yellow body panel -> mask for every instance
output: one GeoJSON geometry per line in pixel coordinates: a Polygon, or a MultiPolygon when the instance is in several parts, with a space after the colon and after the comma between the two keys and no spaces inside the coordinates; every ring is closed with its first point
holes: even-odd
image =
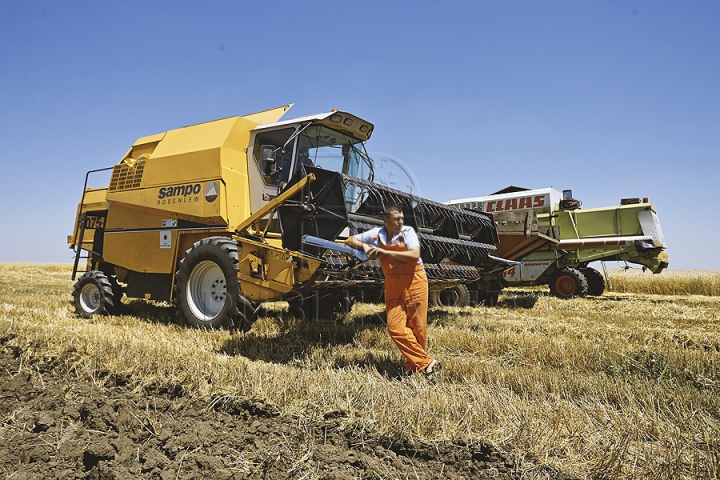
{"type": "Polygon", "coordinates": [[[104,226],[105,220],[94,217],[90,218],[86,218],[84,235],[82,239],[79,238],[80,232],[80,220],[85,212],[102,211],[107,208],[106,196],[107,188],[92,188],[85,191],[82,202],[78,206],[75,223],[72,236],[68,236],[68,242],[69,248],[73,248],[78,244],[87,249],[91,249],[94,236],[95,228],[104,226]]]}
{"type": "Polygon", "coordinates": [[[250,132],[258,124],[242,117],[232,117],[211,122],[204,123],[138,139],[126,158],[118,165],[123,169],[123,181],[118,183],[119,187],[108,192],[107,201],[113,206],[107,231],[115,231],[136,228],[160,227],[159,221],[166,218],[184,220],[207,225],[235,225],[250,215],[246,150],[250,137],[250,132]],[[211,187],[216,193],[213,199],[205,195],[211,187]]]}
{"type": "Polygon", "coordinates": [[[107,188],[95,188],[86,190],[81,207],[82,211],[103,210],[107,207],[106,200],[107,188]]]}
{"type": "Polygon", "coordinates": [[[163,231],[159,229],[148,231],[111,232],[106,232],[104,243],[104,259],[108,262],[121,266],[129,270],[145,273],[172,273],[174,269],[174,258],[178,232],[169,230],[163,231]],[[170,237],[164,240],[164,236],[170,237]]]}
{"type": "Polygon", "coordinates": [[[261,242],[257,242],[240,237],[234,237],[240,245],[239,266],[238,276],[241,282],[243,295],[251,300],[260,302],[280,300],[283,295],[292,291],[297,283],[310,279],[322,263],[322,261],[261,242]],[[301,258],[303,267],[298,267],[298,262],[301,258]]]}
{"type": "MultiPolygon", "coordinates": [[[[240,121],[246,124],[245,146],[249,137],[249,131],[258,124],[235,117],[196,125],[175,130],[168,131],[152,152],[145,168],[144,183],[145,187],[164,186],[199,181],[221,177],[223,155],[238,153],[238,149],[234,148],[241,139],[232,138],[231,132],[238,136],[243,136],[241,132],[234,129],[235,123],[240,121]],[[227,148],[231,152],[222,152],[227,148]]],[[[228,163],[237,163],[236,169],[246,170],[246,162],[241,154],[234,158],[223,158],[228,163]]]]}
{"type": "Polygon", "coordinates": [[[106,230],[113,231],[136,228],[160,227],[162,219],[182,219],[208,225],[227,225],[227,208],[224,201],[226,188],[218,179],[215,183],[218,190],[218,197],[212,202],[208,202],[204,197],[204,192],[210,182],[188,184],[193,189],[187,194],[165,195],[159,194],[160,189],[137,189],[108,194],[108,202],[112,205],[106,230]]]}
{"type": "Polygon", "coordinates": [[[260,124],[265,124],[277,122],[294,104],[289,104],[283,106],[250,114],[242,116],[244,118],[260,124]]]}

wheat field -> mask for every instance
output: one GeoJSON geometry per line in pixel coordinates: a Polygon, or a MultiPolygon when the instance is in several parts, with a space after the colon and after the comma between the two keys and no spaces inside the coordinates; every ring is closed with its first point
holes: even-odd
{"type": "Polygon", "coordinates": [[[102,383],[110,374],[130,377],[130,388],[141,389],[146,386],[181,386],[185,392],[213,404],[251,398],[272,404],[282,413],[312,422],[331,412],[342,411],[347,425],[359,438],[388,437],[431,442],[463,439],[488,441],[512,457],[523,478],[546,478],[548,467],[582,478],[716,478],[720,477],[720,271],[667,271],[657,276],[637,271],[611,271],[611,289],[600,297],[558,300],[541,289],[506,289],[495,308],[432,309],[429,318],[429,351],[443,362],[442,373],[433,384],[422,378],[393,379],[402,370],[402,359],[383,328],[369,321],[383,306],[358,304],[342,323],[327,322],[303,323],[282,316],[282,304],[270,305],[249,332],[205,331],[178,326],[173,305],[126,299],[125,314],[83,320],[72,313],[70,264],[0,264],[0,340],[22,351],[24,362],[58,364],[69,374],[102,383]]]}

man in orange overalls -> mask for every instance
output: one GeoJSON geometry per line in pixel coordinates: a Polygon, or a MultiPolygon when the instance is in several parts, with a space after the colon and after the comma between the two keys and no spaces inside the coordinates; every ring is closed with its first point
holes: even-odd
{"type": "Polygon", "coordinates": [[[420,244],[416,233],[412,227],[404,226],[404,214],[399,206],[388,206],[384,214],[384,226],[372,229],[365,232],[348,238],[345,243],[354,248],[363,250],[370,259],[379,259],[385,278],[385,300],[388,331],[394,343],[406,359],[405,367],[406,373],[423,372],[431,378],[442,364],[426,353],[428,294],[428,282],[420,255],[420,244]]]}

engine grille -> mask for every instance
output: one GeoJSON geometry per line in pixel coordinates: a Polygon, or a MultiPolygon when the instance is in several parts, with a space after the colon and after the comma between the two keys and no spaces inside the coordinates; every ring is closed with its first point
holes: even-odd
{"type": "Polygon", "coordinates": [[[128,163],[124,161],[114,166],[109,188],[109,192],[113,192],[136,188],[140,187],[146,160],[142,158],[133,163],[128,163]]]}

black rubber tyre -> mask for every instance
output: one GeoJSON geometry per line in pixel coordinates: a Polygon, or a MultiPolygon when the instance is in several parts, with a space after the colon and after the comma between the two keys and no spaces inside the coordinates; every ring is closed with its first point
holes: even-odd
{"type": "Polygon", "coordinates": [[[239,328],[245,330],[249,329],[255,319],[253,305],[240,294],[240,283],[238,277],[239,256],[237,242],[226,237],[209,237],[195,243],[180,262],[176,273],[175,300],[180,315],[187,324],[199,328],[239,328]]]}
{"type": "Polygon", "coordinates": [[[574,297],[581,297],[586,295],[588,290],[588,285],[587,280],[583,274],[577,269],[567,267],[557,272],[551,279],[549,283],[550,292],[555,296],[562,299],[566,299],[574,297]]]}
{"type": "Polygon", "coordinates": [[[340,315],[350,312],[355,300],[354,298],[344,294],[325,294],[319,293],[306,298],[301,296],[288,300],[289,305],[288,314],[299,320],[304,321],[327,319],[337,320],[340,315]]]}
{"type": "Polygon", "coordinates": [[[590,267],[580,268],[581,273],[585,276],[588,286],[587,295],[594,296],[600,296],[604,293],[605,285],[604,279],[602,273],[595,269],[590,267]]]}
{"type": "Polygon", "coordinates": [[[499,293],[495,292],[491,292],[493,293],[488,293],[484,301],[485,306],[489,307],[493,307],[497,306],[499,298],[499,293]]]}
{"type": "Polygon", "coordinates": [[[434,307],[465,307],[470,305],[470,294],[466,285],[461,284],[453,287],[444,289],[439,291],[433,291],[429,293],[429,306],[434,307]]]}
{"type": "Polygon", "coordinates": [[[124,290],[119,284],[115,275],[105,273],[107,277],[110,282],[113,293],[113,304],[111,308],[108,304],[108,313],[112,315],[120,315],[123,311],[124,306],[121,300],[124,294],[124,290]]]}
{"type": "Polygon", "coordinates": [[[475,300],[471,299],[471,306],[476,306],[483,305],[487,307],[494,307],[497,305],[499,297],[499,292],[495,291],[490,292],[483,290],[479,290],[472,292],[471,298],[474,294],[475,300]]]}
{"type": "Polygon", "coordinates": [[[115,298],[115,293],[112,282],[106,274],[100,271],[94,270],[83,274],[74,285],[73,290],[73,301],[75,308],[77,314],[84,318],[90,318],[96,315],[106,315],[116,311],[116,303],[120,300],[115,298]]]}

